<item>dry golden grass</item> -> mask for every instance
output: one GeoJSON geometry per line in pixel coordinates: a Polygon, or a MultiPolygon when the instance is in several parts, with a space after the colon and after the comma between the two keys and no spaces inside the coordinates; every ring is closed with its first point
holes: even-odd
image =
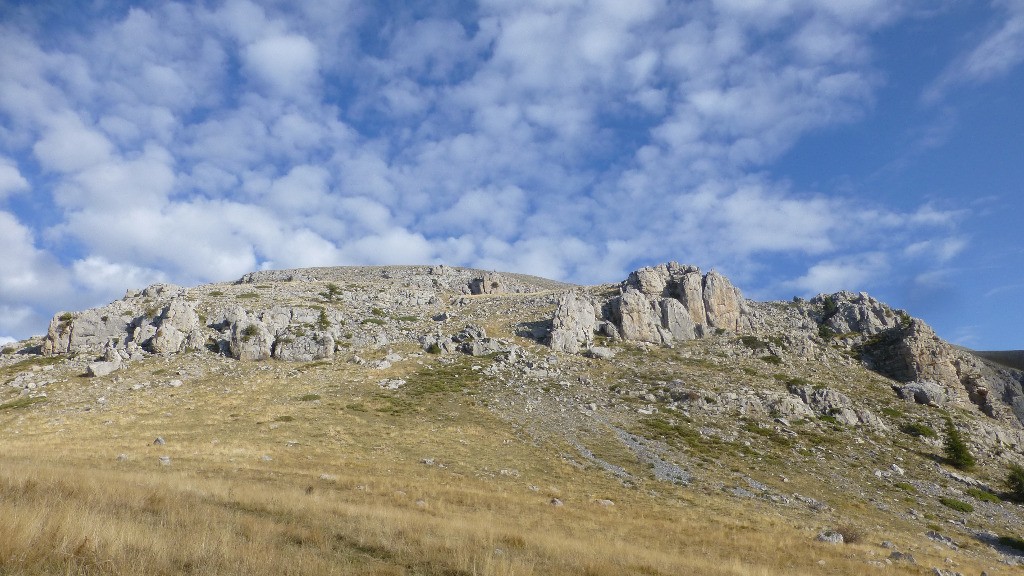
{"type": "MultiPolygon", "coordinates": [[[[774,509],[767,503],[734,499],[719,491],[681,487],[650,481],[630,489],[597,468],[580,469],[563,461],[561,446],[535,439],[476,405],[457,388],[438,385],[460,367],[427,368],[433,358],[422,356],[383,372],[340,362],[302,366],[233,363],[197,358],[170,361],[154,358],[113,379],[74,379],[52,388],[47,403],[0,411],[0,574],[152,574],[609,575],[626,574],[677,575],[859,574],[875,570],[867,562],[884,560],[883,552],[870,543],[833,547],[812,540],[822,525],[809,513],[774,509]],[[380,379],[400,375],[423,378],[415,403],[399,403],[375,384],[380,379]],[[203,372],[177,389],[157,385],[180,369],[203,372]],[[132,392],[130,383],[147,380],[152,386],[132,392]],[[165,437],[166,445],[152,445],[155,436],[165,437]],[[599,506],[598,499],[611,499],[615,506],[599,506]],[[171,457],[170,467],[158,463],[163,455],[171,457]],[[565,506],[551,506],[553,496],[565,506]]],[[[941,565],[948,551],[915,551],[921,564],[941,565]]],[[[886,573],[919,574],[918,566],[892,565],[886,573]]],[[[609,442],[606,456],[626,463],[628,456],[609,442]]],[[[956,557],[961,571],[984,569],[969,558],[956,557]]],[[[865,542],[882,540],[868,528],[865,542]]],[[[867,511],[862,522],[872,528],[867,511]]]]}

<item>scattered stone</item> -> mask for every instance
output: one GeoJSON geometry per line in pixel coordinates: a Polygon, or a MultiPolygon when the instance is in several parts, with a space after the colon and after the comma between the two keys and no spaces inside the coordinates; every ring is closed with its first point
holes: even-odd
{"type": "Polygon", "coordinates": [[[168,456],[159,456],[159,461],[162,466],[170,466],[171,464],[171,458],[168,456]]]}
{"type": "Polygon", "coordinates": [[[164,445],[165,441],[163,437],[159,436],[154,439],[153,444],[154,445],[164,445]]]}
{"type": "Polygon", "coordinates": [[[911,564],[916,564],[916,560],[912,554],[908,553],[903,553],[898,551],[894,551],[889,555],[889,559],[895,562],[905,562],[911,564]]]}
{"type": "Polygon", "coordinates": [[[564,505],[562,501],[558,498],[552,498],[550,501],[550,505],[557,507],[560,507],[564,505]]]}
{"type": "Polygon", "coordinates": [[[129,458],[127,454],[121,453],[115,459],[119,462],[126,462],[130,459],[129,458]]]}

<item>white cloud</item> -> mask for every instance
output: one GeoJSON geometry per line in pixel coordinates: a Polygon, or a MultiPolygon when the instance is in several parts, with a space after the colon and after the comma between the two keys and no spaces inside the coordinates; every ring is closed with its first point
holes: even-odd
{"type": "Polygon", "coordinates": [[[49,298],[66,297],[67,277],[57,261],[47,252],[36,247],[34,235],[29,228],[21,224],[12,213],[0,211],[0,246],[3,246],[4,255],[0,262],[0,294],[3,294],[3,300],[0,304],[45,302],[49,298]]]}
{"type": "Polygon", "coordinates": [[[830,293],[842,290],[860,291],[867,283],[877,281],[880,276],[890,271],[888,258],[882,253],[870,253],[859,256],[822,261],[811,266],[804,275],[787,283],[788,286],[799,291],[803,294],[810,295],[821,293],[830,293]]]}
{"type": "Polygon", "coordinates": [[[72,173],[92,167],[108,160],[112,155],[113,147],[107,138],[100,132],[87,126],[74,113],[64,113],[49,120],[45,135],[32,147],[36,157],[46,169],[68,173],[72,173]]]}
{"type": "Polygon", "coordinates": [[[91,256],[74,262],[71,268],[76,284],[95,293],[108,294],[115,294],[130,288],[141,288],[157,282],[167,282],[167,276],[162,272],[155,270],[142,268],[129,264],[111,262],[102,257],[96,256],[91,256]]]}
{"type": "Polygon", "coordinates": [[[273,36],[258,40],[246,47],[243,55],[247,70],[266,86],[278,94],[287,95],[306,95],[312,88],[318,77],[319,69],[319,59],[317,49],[313,43],[303,36],[295,34],[273,36]]]}
{"type": "Polygon", "coordinates": [[[30,184],[21,174],[13,160],[0,156],[0,202],[6,197],[17,193],[26,191],[30,188],[30,184]]]}

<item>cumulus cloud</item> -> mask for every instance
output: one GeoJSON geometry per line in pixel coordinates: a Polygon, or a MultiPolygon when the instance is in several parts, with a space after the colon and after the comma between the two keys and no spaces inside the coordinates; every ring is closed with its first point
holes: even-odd
{"type": "Polygon", "coordinates": [[[318,52],[313,43],[303,36],[294,34],[286,34],[261,39],[247,46],[244,51],[243,56],[248,71],[259,81],[276,93],[287,95],[299,95],[307,93],[317,79],[319,69],[318,52]]]}

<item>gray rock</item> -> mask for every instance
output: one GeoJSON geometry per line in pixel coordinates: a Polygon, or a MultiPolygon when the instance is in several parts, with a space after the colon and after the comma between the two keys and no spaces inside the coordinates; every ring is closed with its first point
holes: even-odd
{"type": "Polygon", "coordinates": [[[816,540],[822,542],[833,544],[844,544],[844,538],[842,534],[833,530],[827,530],[818,534],[816,540]]]}
{"type": "Polygon", "coordinates": [[[605,347],[590,347],[587,352],[586,355],[595,359],[610,360],[614,358],[615,354],[615,350],[605,347]]]}
{"type": "Polygon", "coordinates": [[[120,369],[123,365],[118,356],[118,360],[114,361],[103,361],[90,363],[87,367],[87,374],[92,377],[99,377],[106,376],[120,369]]]}
{"type": "Polygon", "coordinates": [[[894,385],[893,388],[899,397],[905,400],[910,400],[920,404],[936,406],[942,406],[950,400],[948,391],[942,386],[938,384],[930,382],[911,382],[904,385],[894,385]]]}
{"type": "Polygon", "coordinates": [[[278,360],[297,362],[306,362],[315,360],[332,358],[334,356],[335,344],[334,338],[330,334],[318,333],[295,335],[288,333],[277,338],[274,342],[272,349],[272,356],[278,360]]]}

